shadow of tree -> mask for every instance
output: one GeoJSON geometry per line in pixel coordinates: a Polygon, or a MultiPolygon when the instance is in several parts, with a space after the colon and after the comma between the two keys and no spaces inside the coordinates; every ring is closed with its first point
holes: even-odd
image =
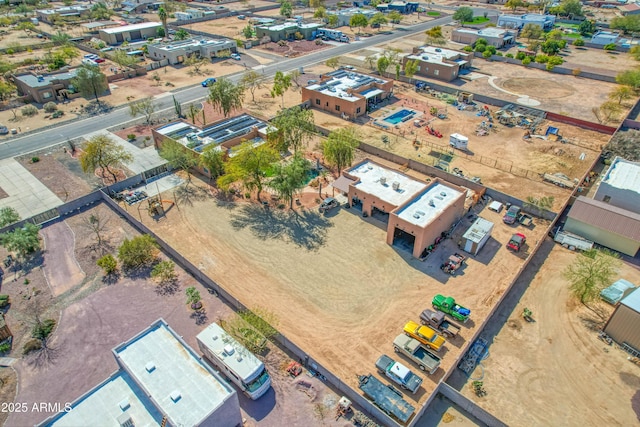
{"type": "Polygon", "coordinates": [[[195,320],[195,324],[198,325],[203,325],[207,323],[208,321],[208,317],[205,309],[200,309],[192,312],[190,316],[190,318],[195,320]]]}
{"type": "Polygon", "coordinates": [[[121,276],[121,272],[117,269],[116,271],[110,274],[106,275],[102,277],[102,282],[107,285],[112,285],[116,283],[117,283],[121,276]]]}
{"type": "Polygon", "coordinates": [[[173,295],[178,292],[180,286],[177,280],[173,280],[169,281],[165,281],[158,284],[155,290],[156,294],[162,296],[173,295]]]}
{"type": "Polygon", "coordinates": [[[236,229],[249,228],[256,237],[262,240],[275,239],[291,242],[300,247],[313,251],[323,246],[326,238],[327,229],[333,225],[329,220],[317,212],[306,210],[301,212],[291,211],[279,211],[257,205],[244,205],[231,219],[231,225],[236,229]]]}
{"type": "Polygon", "coordinates": [[[175,201],[178,206],[183,205],[192,206],[194,202],[203,200],[207,199],[209,195],[206,189],[195,185],[184,184],[177,188],[174,193],[175,197],[175,201]]]}
{"type": "Polygon", "coordinates": [[[636,415],[638,420],[640,421],[640,390],[638,390],[633,396],[631,399],[631,406],[636,415]]]}
{"type": "Polygon", "coordinates": [[[42,348],[29,354],[27,358],[27,363],[33,367],[39,368],[44,367],[55,364],[56,361],[60,355],[60,348],[58,347],[52,346],[45,340],[42,348]]]}

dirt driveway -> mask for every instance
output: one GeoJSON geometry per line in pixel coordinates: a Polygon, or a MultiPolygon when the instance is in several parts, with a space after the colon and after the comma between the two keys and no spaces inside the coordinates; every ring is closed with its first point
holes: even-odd
{"type": "Polygon", "coordinates": [[[59,221],[52,225],[42,229],[42,233],[46,255],[46,262],[43,266],[43,272],[51,289],[54,296],[58,296],[81,283],[85,275],[75,258],[74,251],[75,241],[73,232],[65,221],[59,221]]]}
{"type": "MultiPolygon", "coordinates": [[[[462,393],[487,410],[495,414],[510,426],[549,425],[578,426],[636,426],[640,421],[640,369],[626,360],[627,354],[598,340],[596,331],[603,326],[603,320],[571,298],[562,271],[577,255],[555,244],[548,239],[518,282],[513,297],[509,296],[506,310],[501,312],[496,322],[485,331],[488,337],[496,336],[489,348],[490,356],[482,362],[484,373],[484,386],[488,393],[486,397],[479,399],[473,393],[460,371],[456,371],[449,382],[462,388],[462,393]],[[525,306],[533,311],[535,323],[525,323],[520,316],[525,306]]],[[[640,284],[640,269],[625,264],[617,276],[640,284]]],[[[603,303],[602,308],[606,320],[614,308],[603,303]]],[[[482,376],[482,368],[477,368],[473,376],[482,376]]]]}

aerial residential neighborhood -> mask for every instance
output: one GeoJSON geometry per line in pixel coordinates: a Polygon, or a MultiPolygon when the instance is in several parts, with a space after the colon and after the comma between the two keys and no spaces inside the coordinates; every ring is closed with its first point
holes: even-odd
{"type": "Polygon", "coordinates": [[[587,2],[578,0],[436,1],[357,0],[87,1],[10,0],[0,4],[0,425],[6,426],[497,426],[628,426],[640,424],[640,49],[640,6],[631,0],[587,2]]]}

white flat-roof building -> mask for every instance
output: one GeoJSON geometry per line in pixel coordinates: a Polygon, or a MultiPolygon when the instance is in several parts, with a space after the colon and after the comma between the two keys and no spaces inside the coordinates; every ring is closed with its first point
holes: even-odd
{"type": "Polygon", "coordinates": [[[162,24],[157,22],[144,22],[140,23],[116,27],[113,27],[99,30],[99,38],[108,44],[113,45],[121,44],[125,41],[129,42],[134,41],[145,40],[157,37],[158,28],[162,27],[162,24]]]}
{"type": "Polygon", "coordinates": [[[436,179],[429,182],[423,182],[367,159],[344,171],[339,179],[334,183],[335,187],[347,194],[351,206],[362,211],[363,215],[373,217],[387,222],[387,243],[407,249],[417,258],[421,258],[428,247],[463,216],[466,191],[460,187],[436,179]]]}
{"type": "Polygon", "coordinates": [[[211,59],[217,56],[219,52],[231,53],[237,51],[237,46],[235,41],[227,39],[211,39],[202,37],[185,40],[150,44],[147,45],[149,58],[159,61],[165,59],[172,65],[183,63],[187,57],[194,54],[201,58],[211,59]]]}
{"type": "Polygon", "coordinates": [[[498,19],[497,26],[500,27],[521,30],[526,24],[532,24],[540,26],[545,31],[552,30],[555,23],[556,17],[555,15],[527,14],[520,15],[502,14],[497,17],[498,19]]]}
{"type": "Polygon", "coordinates": [[[478,253],[490,238],[494,225],[493,223],[479,216],[474,223],[469,227],[462,237],[462,249],[467,252],[477,256],[478,253]]]}
{"type": "Polygon", "coordinates": [[[455,42],[471,45],[475,43],[480,38],[487,40],[488,44],[493,46],[499,48],[515,44],[516,36],[515,30],[509,30],[501,28],[496,28],[491,27],[480,29],[464,28],[458,28],[452,31],[451,40],[455,42]]]}
{"type": "Polygon", "coordinates": [[[71,404],[71,409],[47,420],[40,425],[77,426],[119,426],[148,425],[234,427],[242,424],[237,393],[172,330],[162,318],[139,334],[112,350],[120,369],[116,374],[71,404]]]}
{"type": "Polygon", "coordinates": [[[640,213],[640,163],[629,161],[616,156],[601,180],[593,198],[623,209],[636,213],[640,213]]]}

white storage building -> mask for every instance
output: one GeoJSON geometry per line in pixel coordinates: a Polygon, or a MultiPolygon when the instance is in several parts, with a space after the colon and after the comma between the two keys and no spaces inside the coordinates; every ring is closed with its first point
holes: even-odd
{"type": "Polygon", "coordinates": [[[478,253],[490,238],[494,225],[493,223],[479,216],[474,223],[469,228],[462,237],[462,243],[461,248],[465,251],[473,255],[477,255],[478,253]]]}

